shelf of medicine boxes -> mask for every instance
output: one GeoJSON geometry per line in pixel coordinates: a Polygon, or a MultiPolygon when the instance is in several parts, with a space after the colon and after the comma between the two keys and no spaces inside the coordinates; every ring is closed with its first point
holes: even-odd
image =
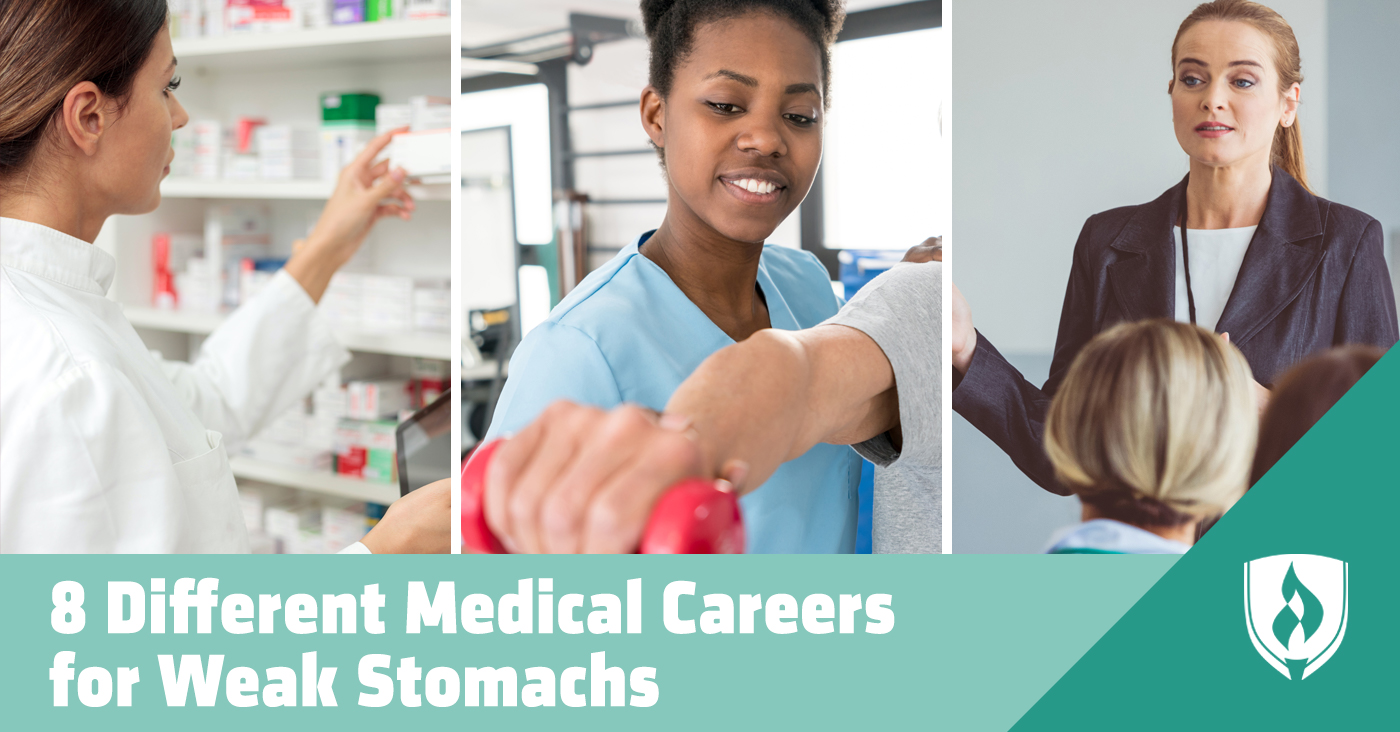
{"type": "Polygon", "coordinates": [[[237,34],[204,38],[174,39],[173,48],[181,69],[200,69],[206,71],[284,69],[413,59],[426,60],[450,59],[452,21],[445,18],[364,23],[282,32],[237,34]]]}
{"type": "MultiPolygon", "coordinates": [[[[488,381],[497,378],[497,362],[493,360],[486,360],[470,365],[463,363],[461,374],[461,381],[488,381]]],[[[501,370],[501,375],[509,375],[508,362],[506,368],[501,370]]]]}
{"type": "Polygon", "coordinates": [[[385,484],[338,476],[328,471],[317,471],[281,466],[234,455],[230,460],[230,465],[235,477],[247,480],[252,480],[339,497],[355,501],[364,501],[388,505],[399,498],[399,488],[397,483],[385,484]]]}
{"type": "MultiPolygon", "coordinates": [[[[337,331],[336,335],[342,344],[351,351],[442,360],[452,360],[449,334],[430,334],[412,333],[408,334],[348,332],[337,331]]],[[[134,327],[193,334],[208,335],[226,318],[224,314],[188,312],[148,307],[126,306],[123,311],[134,327]]]]}
{"type": "MultiPolygon", "coordinates": [[[[314,180],[292,181],[233,181],[217,179],[167,178],[160,184],[163,198],[199,199],[328,200],[336,184],[332,181],[314,180]]],[[[450,199],[450,186],[441,184],[428,185],[409,185],[405,188],[417,201],[446,201],[450,199]]]]}

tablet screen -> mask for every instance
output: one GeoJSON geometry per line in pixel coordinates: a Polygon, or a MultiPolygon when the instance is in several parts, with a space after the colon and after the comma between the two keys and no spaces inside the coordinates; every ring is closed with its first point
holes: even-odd
{"type": "Polygon", "coordinates": [[[401,495],[405,495],[414,490],[435,481],[450,478],[454,451],[451,445],[451,402],[456,392],[449,389],[428,405],[400,424],[396,431],[398,471],[401,495]]]}

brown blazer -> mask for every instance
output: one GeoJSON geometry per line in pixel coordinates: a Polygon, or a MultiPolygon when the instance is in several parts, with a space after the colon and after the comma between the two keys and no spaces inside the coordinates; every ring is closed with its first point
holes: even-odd
{"type": "MultiPolygon", "coordinates": [[[[1312,195],[1289,174],[1276,167],[1263,217],[1250,243],[1232,291],[1215,330],[1227,333],[1249,362],[1257,381],[1268,386],[1293,364],[1318,351],[1348,343],[1364,343],[1388,349],[1400,339],[1394,295],[1384,255],[1381,224],[1364,213],[1312,195]]],[[[1026,381],[980,333],[969,370],[954,385],[952,407],[1004,450],[1024,473],[1046,490],[1064,495],[1069,492],[1056,481],[1041,441],[1049,405],[1075,356],[1093,336],[1119,322],[1175,316],[1175,241],[1173,229],[1186,179],[1181,182],[1150,203],[1111,210],[1089,217],[1077,241],[1049,378],[1040,389],[1026,381]]]]}

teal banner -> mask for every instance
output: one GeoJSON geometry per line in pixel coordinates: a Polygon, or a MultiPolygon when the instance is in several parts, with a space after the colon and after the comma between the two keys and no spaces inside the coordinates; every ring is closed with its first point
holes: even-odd
{"type": "Polygon", "coordinates": [[[871,725],[959,730],[1004,730],[1014,723],[1175,561],[1174,557],[912,556],[850,557],[8,557],[0,557],[6,587],[0,617],[6,640],[0,679],[6,719],[20,729],[381,729],[394,724],[569,725],[570,729],[838,728],[871,725]]]}
{"type": "Polygon", "coordinates": [[[569,724],[571,729],[858,728],[868,726],[953,730],[1386,728],[1394,723],[1388,707],[1400,637],[1388,612],[1400,602],[1388,545],[1400,500],[1395,489],[1393,416],[1400,408],[1400,360],[1391,354],[1378,365],[1186,556],[566,557],[191,557],[0,556],[0,626],[6,630],[0,688],[7,724],[20,728],[379,729],[395,724],[479,724],[528,728],[569,724]]]}
{"type": "Polygon", "coordinates": [[[1397,512],[1393,415],[1400,411],[1400,361],[1393,354],[1382,361],[1185,557],[984,555],[839,557],[291,557],[0,557],[5,587],[0,617],[5,636],[0,692],[8,726],[32,728],[380,729],[393,724],[570,725],[571,729],[841,728],[869,726],[953,730],[1386,728],[1400,635],[1388,612],[1400,602],[1388,546],[1397,512]]]}

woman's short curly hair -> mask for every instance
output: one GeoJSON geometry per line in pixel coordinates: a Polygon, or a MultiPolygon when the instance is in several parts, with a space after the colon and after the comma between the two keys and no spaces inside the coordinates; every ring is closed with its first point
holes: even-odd
{"type": "Polygon", "coordinates": [[[753,12],[770,12],[792,21],[817,47],[821,56],[823,99],[829,106],[830,68],[830,48],[835,41],[845,19],[844,0],[642,0],[641,7],[645,31],[650,43],[649,83],[664,97],[668,96],[676,69],[692,49],[696,29],[700,24],[737,17],[753,12]]]}

